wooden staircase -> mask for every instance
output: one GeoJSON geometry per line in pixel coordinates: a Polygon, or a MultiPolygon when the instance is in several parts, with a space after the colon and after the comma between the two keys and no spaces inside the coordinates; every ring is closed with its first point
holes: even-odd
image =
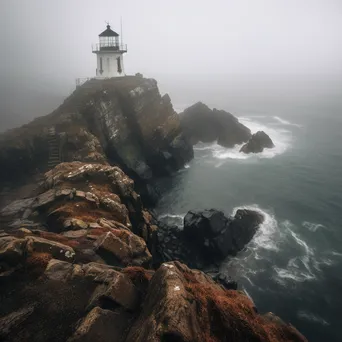
{"type": "Polygon", "coordinates": [[[49,128],[48,133],[49,156],[48,163],[48,168],[51,169],[53,168],[60,163],[61,163],[60,148],[59,138],[58,137],[55,130],[55,126],[54,128],[53,126],[49,128]]]}

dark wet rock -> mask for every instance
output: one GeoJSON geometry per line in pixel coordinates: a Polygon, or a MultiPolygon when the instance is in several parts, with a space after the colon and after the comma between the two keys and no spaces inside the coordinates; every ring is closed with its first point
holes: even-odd
{"type": "Polygon", "coordinates": [[[207,143],[217,141],[217,143],[225,147],[232,147],[236,144],[240,144],[249,140],[251,133],[249,129],[238,121],[236,117],[229,113],[222,110],[213,109],[212,110],[204,104],[199,102],[180,113],[181,123],[184,133],[193,145],[201,141],[207,143]]]}
{"type": "Polygon", "coordinates": [[[250,153],[258,153],[262,152],[265,148],[271,148],[275,147],[274,143],[273,142],[269,136],[263,131],[258,131],[257,133],[253,134],[249,141],[246,144],[245,143],[239,151],[247,154],[250,153]]]}
{"type": "Polygon", "coordinates": [[[162,222],[159,223],[159,229],[157,234],[158,242],[158,252],[154,257],[154,262],[157,264],[164,261],[175,260],[179,260],[186,263],[190,266],[203,270],[209,266],[213,266],[217,269],[220,262],[229,255],[234,256],[252,239],[258,228],[264,219],[263,215],[255,211],[243,209],[238,210],[234,217],[226,217],[223,212],[213,209],[208,210],[196,211],[189,211],[184,218],[184,228],[173,225],[169,225],[162,222]]]}
{"type": "Polygon", "coordinates": [[[238,210],[234,218],[227,218],[222,212],[213,209],[201,211],[191,211],[184,217],[184,233],[189,243],[199,250],[199,253],[207,253],[214,258],[222,259],[228,255],[234,255],[243,248],[252,238],[258,228],[259,224],[263,222],[263,215],[251,210],[238,210]]]}
{"type": "Polygon", "coordinates": [[[214,280],[224,286],[224,288],[228,289],[229,290],[237,290],[238,286],[237,282],[228,275],[223,273],[219,273],[213,277],[214,280]]]}

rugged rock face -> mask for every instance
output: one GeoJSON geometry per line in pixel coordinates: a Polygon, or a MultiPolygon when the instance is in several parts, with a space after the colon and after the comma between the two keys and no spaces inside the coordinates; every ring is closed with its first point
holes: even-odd
{"type": "Polygon", "coordinates": [[[0,217],[7,232],[15,232],[23,237],[23,243],[7,236],[7,242],[1,248],[0,255],[7,256],[3,261],[10,265],[24,254],[31,253],[50,253],[53,258],[64,260],[67,254],[81,260],[108,262],[119,266],[132,265],[148,265],[151,260],[151,254],[146,244],[153,250],[154,235],[157,227],[152,224],[152,219],[148,212],[144,210],[140,197],[134,190],[132,180],[117,167],[99,164],[87,164],[78,162],[60,164],[46,174],[35,194],[28,198],[14,201],[1,210],[0,217]]]}
{"type": "Polygon", "coordinates": [[[184,229],[174,226],[159,224],[158,237],[158,250],[162,260],[179,260],[193,267],[204,269],[221,261],[228,255],[236,255],[253,237],[259,226],[264,220],[263,215],[255,211],[243,209],[238,210],[234,217],[226,217],[223,212],[212,209],[211,210],[195,211],[189,211],[184,219],[184,229]]]}
{"type": "Polygon", "coordinates": [[[257,133],[253,134],[249,141],[246,144],[245,143],[239,151],[247,154],[250,153],[258,153],[262,152],[265,148],[271,148],[276,147],[271,139],[266,133],[262,131],[258,131],[257,133]]]}
{"type": "MultiPolygon", "coordinates": [[[[9,342],[30,341],[74,342],[101,341],[135,342],[140,341],[216,342],[223,341],[306,341],[297,330],[272,314],[258,315],[253,304],[237,287],[227,274],[216,274],[214,278],[199,271],[192,270],[179,262],[161,263],[161,259],[175,259],[184,260],[198,267],[221,260],[225,255],[236,253],[250,240],[263,218],[255,212],[238,211],[234,218],[227,218],[220,212],[213,210],[187,213],[184,230],[174,227],[158,227],[153,215],[145,209],[133,183],[151,196],[150,183],[155,177],[169,174],[183,166],[193,155],[192,146],[182,132],[179,119],[173,109],[168,96],[161,97],[155,81],[135,76],[105,80],[91,80],[77,90],[54,112],[29,124],[0,136],[0,187],[7,184],[0,200],[0,340],[9,342]],[[156,271],[149,269],[152,264],[157,265],[156,271]]],[[[242,135],[235,136],[225,118],[221,123],[225,130],[217,139],[226,146],[240,142],[242,135]]],[[[251,134],[231,116],[229,120],[245,134],[251,134]]],[[[226,117],[227,113],[214,110],[214,115],[226,117]]]]}
{"type": "Polygon", "coordinates": [[[2,341],[24,341],[51,342],[98,341],[137,342],[142,341],[177,341],[186,342],[209,341],[241,341],[280,342],[284,341],[301,342],[307,341],[293,326],[286,324],[272,314],[259,315],[250,299],[239,291],[225,289],[202,272],[190,269],[178,262],[165,263],[155,272],[138,267],[117,268],[99,263],[78,264],[49,258],[44,254],[35,257],[27,256],[17,266],[16,270],[10,274],[1,273],[0,281],[2,293],[0,297],[0,336],[2,341]]]}
{"type": "Polygon", "coordinates": [[[48,116],[39,118],[28,124],[0,135],[0,164],[7,167],[0,169],[0,182],[8,182],[24,178],[29,174],[48,171],[50,165],[55,165],[62,161],[66,162],[79,161],[100,163],[104,164],[108,162],[118,165],[136,181],[137,185],[149,183],[154,177],[168,174],[180,168],[193,157],[193,149],[184,136],[181,129],[179,117],[173,109],[170,99],[168,95],[161,96],[155,80],[132,76],[105,80],[90,80],[76,90],[61,106],[48,116]]]}
{"type": "Polygon", "coordinates": [[[204,104],[199,102],[183,111],[180,115],[181,121],[181,125],[185,134],[189,139],[193,145],[199,142],[213,142],[217,140],[217,143],[225,147],[232,147],[236,144],[241,144],[244,142],[248,141],[251,136],[250,130],[239,122],[238,119],[231,114],[222,110],[213,109],[212,110],[204,104]]]}

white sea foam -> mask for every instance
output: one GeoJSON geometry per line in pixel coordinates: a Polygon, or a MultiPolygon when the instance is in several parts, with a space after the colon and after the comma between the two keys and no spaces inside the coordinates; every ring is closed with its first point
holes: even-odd
{"type": "Polygon", "coordinates": [[[316,278],[313,274],[296,269],[292,268],[293,269],[287,269],[276,267],[273,268],[276,273],[275,280],[280,284],[285,286],[287,281],[303,282],[306,281],[313,280],[316,278]]]}
{"type": "Polygon", "coordinates": [[[277,221],[273,215],[262,209],[255,204],[252,205],[240,206],[233,209],[232,215],[234,216],[238,209],[245,209],[254,210],[260,212],[264,217],[264,222],[260,226],[253,239],[250,245],[250,247],[254,249],[256,254],[257,249],[260,248],[267,250],[278,251],[279,247],[278,248],[278,243],[280,236],[280,234],[277,221]]]}
{"type": "Polygon", "coordinates": [[[315,322],[324,325],[330,325],[329,322],[328,322],[321,317],[312,313],[302,310],[301,310],[297,312],[297,316],[302,319],[315,322]]]}
{"type": "Polygon", "coordinates": [[[286,125],[298,127],[302,127],[301,125],[293,123],[290,122],[277,116],[273,116],[274,119],[280,123],[284,125],[286,125]]]}
{"type": "MultiPolygon", "coordinates": [[[[250,129],[252,133],[256,133],[258,131],[263,131],[269,135],[273,141],[275,145],[275,147],[271,149],[264,149],[264,151],[260,153],[254,154],[248,154],[240,153],[240,150],[243,145],[244,144],[236,145],[232,148],[226,148],[215,143],[209,144],[205,144],[201,143],[196,145],[194,148],[195,151],[210,151],[213,157],[221,160],[230,159],[235,159],[242,160],[262,158],[272,158],[283,153],[291,146],[292,140],[292,134],[290,130],[283,128],[279,128],[269,127],[264,124],[260,122],[255,119],[264,116],[255,117],[251,117],[238,117],[239,121],[250,129]]],[[[219,164],[215,167],[221,166],[223,164],[219,164]]]]}
{"type": "Polygon", "coordinates": [[[287,221],[284,221],[283,224],[284,225],[287,238],[291,239],[296,245],[300,247],[300,255],[295,256],[289,260],[285,268],[278,267],[274,267],[275,275],[274,277],[277,282],[285,286],[287,281],[292,281],[301,282],[308,281],[316,279],[316,275],[313,271],[313,267],[317,270],[319,270],[319,263],[314,257],[314,249],[309,246],[299,235],[292,230],[293,226],[291,222],[287,221]]]}
{"type": "Polygon", "coordinates": [[[183,222],[185,215],[186,214],[163,214],[158,217],[158,219],[162,221],[166,221],[168,223],[173,224],[180,228],[183,227],[183,222]]]}
{"type": "Polygon", "coordinates": [[[313,232],[315,232],[319,229],[328,229],[323,225],[318,223],[314,223],[306,221],[305,220],[302,224],[302,226],[313,232]]]}

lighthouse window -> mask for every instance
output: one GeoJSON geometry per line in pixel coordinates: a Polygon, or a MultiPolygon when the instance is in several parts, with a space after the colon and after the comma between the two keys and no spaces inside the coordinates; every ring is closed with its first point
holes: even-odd
{"type": "Polygon", "coordinates": [[[117,60],[118,73],[121,73],[122,72],[121,61],[120,57],[118,57],[117,60]]]}
{"type": "Polygon", "coordinates": [[[100,57],[100,71],[101,75],[103,71],[102,58],[103,57],[100,57]]]}

